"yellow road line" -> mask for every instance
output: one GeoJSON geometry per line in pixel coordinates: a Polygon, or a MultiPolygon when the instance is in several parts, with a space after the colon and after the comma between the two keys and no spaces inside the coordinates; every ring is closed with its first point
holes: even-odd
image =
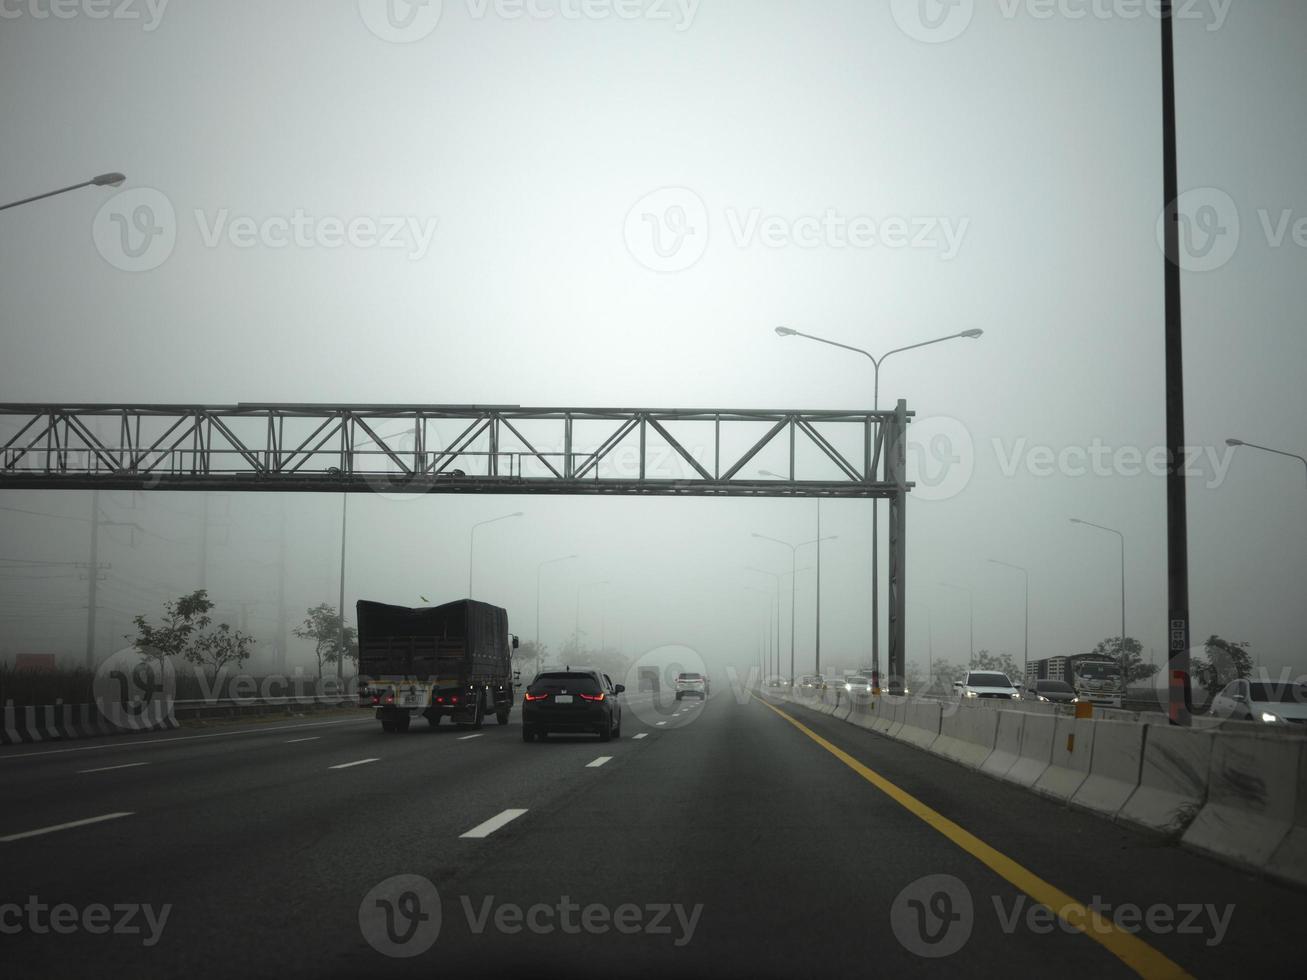
{"type": "Polygon", "coordinates": [[[1142,978],[1191,978],[1185,970],[1149,945],[1074,899],[886,779],[816,733],[789,714],[759,697],[754,697],[757,701],[776,713],[892,799],[1038,903],[1047,907],[1069,925],[1101,945],[1142,978]]]}

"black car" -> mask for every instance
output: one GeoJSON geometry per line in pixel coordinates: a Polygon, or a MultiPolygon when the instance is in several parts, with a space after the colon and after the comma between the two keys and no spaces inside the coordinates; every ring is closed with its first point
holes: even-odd
{"type": "Polygon", "coordinates": [[[1075,703],[1078,699],[1074,690],[1067,682],[1060,680],[1036,680],[1028,691],[1035,696],[1036,700],[1057,703],[1075,703]]]}
{"type": "Polygon", "coordinates": [[[595,733],[604,742],[621,735],[621,705],[617,698],[625,689],[624,685],[614,684],[609,676],[597,669],[569,668],[562,670],[546,671],[537,675],[524,693],[522,709],[523,741],[530,742],[553,733],[595,733]]]}

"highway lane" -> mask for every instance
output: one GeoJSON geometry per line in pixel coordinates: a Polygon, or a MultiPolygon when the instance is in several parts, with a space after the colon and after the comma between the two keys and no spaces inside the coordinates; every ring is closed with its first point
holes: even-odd
{"type": "MultiPolygon", "coordinates": [[[[518,725],[487,725],[475,739],[453,727],[384,737],[370,720],[94,753],[0,758],[0,782],[45,820],[130,810],[131,816],[6,844],[0,901],[172,905],[159,943],[143,948],[140,936],[34,935],[30,929],[4,937],[6,961],[41,975],[62,975],[94,960],[99,976],[184,972],[196,975],[309,976],[431,972],[466,965],[538,976],[640,976],[666,969],[694,976],[794,976],[822,970],[922,973],[933,967],[983,975],[1133,976],[1111,951],[1083,935],[1043,929],[1019,890],[770,708],[722,690],[706,704],[670,705],[665,715],[627,706],[622,740],[560,739],[524,745],[518,725]],[[440,893],[440,933],[425,955],[390,959],[373,948],[360,925],[360,905],[376,886],[401,874],[426,878],[440,893]],[[918,916],[929,925],[934,892],[902,893],[932,874],[952,876],[971,901],[970,930],[959,951],[943,960],[923,959],[918,916]],[[79,770],[147,760],[151,764],[93,774],[79,770]],[[533,908],[539,936],[513,918],[533,908]],[[596,907],[588,929],[579,922],[586,906],[596,907]],[[461,836],[490,822],[486,837],[461,836]]],[[[1304,908],[1303,896],[1114,827],[860,729],[785,704],[782,711],[1073,898],[1147,907],[1234,906],[1223,933],[1180,934],[1161,928],[1140,936],[1149,947],[1193,974],[1298,971],[1291,929],[1304,908]]],[[[395,936],[403,934],[414,891],[391,894],[395,936]]],[[[40,824],[9,807],[0,821],[0,836],[40,824]]],[[[414,919],[416,943],[429,936],[430,920],[414,919]]]]}

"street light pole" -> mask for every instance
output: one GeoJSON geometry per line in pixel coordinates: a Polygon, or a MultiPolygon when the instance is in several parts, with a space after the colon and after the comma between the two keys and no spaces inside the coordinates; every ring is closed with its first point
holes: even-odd
{"type": "Polygon", "coordinates": [[[339,599],[338,612],[339,620],[338,643],[337,674],[338,680],[343,679],[343,663],[346,655],[345,634],[345,586],[346,564],[347,522],[347,510],[348,494],[342,492],[341,549],[339,584],[339,599]]]}
{"type": "MultiPolygon", "coordinates": [[[[870,360],[873,366],[873,411],[879,412],[879,370],[884,361],[892,355],[960,338],[977,339],[983,335],[983,330],[972,329],[887,351],[878,358],[864,349],[802,332],[783,326],[775,327],[776,334],[782,337],[797,336],[863,355],[870,360]]],[[[872,613],[873,691],[879,694],[880,659],[879,654],[879,559],[878,530],[879,498],[873,498],[872,545],[873,556],[872,567],[872,588],[873,594],[872,613]]]]}
{"type": "Polygon", "coordinates": [[[474,549],[476,531],[479,527],[505,520],[524,516],[523,512],[515,512],[473,524],[470,530],[469,539],[468,598],[473,599],[473,591],[472,587],[473,581],[474,549]]]}
{"type": "Polygon", "coordinates": [[[119,187],[127,178],[121,173],[112,172],[99,175],[86,181],[5,204],[0,206],[0,210],[5,210],[72,191],[89,186],[104,186],[119,187]]]}
{"type": "Polygon", "coordinates": [[[1071,523],[1094,528],[1117,535],[1120,541],[1120,574],[1121,596],[1121,631],[1118,649],[1122,675],[1123,690],[1129,679],[1125,645],[1126,601],[1125,570],[1125,539],[1122,531],[1076,518],[1070,518],[1071,523]]]}
{"type": "MultiPolygon", "coordinates": [[[[780,587],[781,575],[767,570],[749,566],[746,570],[773,577],[775,581],[774,630],[775,628],[773,649],[775,658],[775,671],[778,676],[781,672],[780,667],[780,610],[781,606],[780,593],[780,587]]],[[[771,666],[769,661],[769,670],[771,666]]]]}
{"type": "Polygon", "coordinates": [[[1230,438],[1226,440],[1226,444],[1231,447],[1244,447],[1258,450],[1273,454],[1295,459],[1303,463],[1307,468],[1307,457],[1286,451],[1251,443],[1246,442],[1242,440],[1230,438]]]}
{"type": "Polygon", "coordinates": [[[1023,683],[1028,679],[1028,666],[1029,610],[1029,575],[1028,570],[1021,566],[995,559],[988,559],[991,563],[1020,571],[1023,575],[1023,588],[1025,613],[1024,618],[1023,669],[1023,683]]]}
{"type": "MultiPolygon", "coordinates": [[[[819,538],[794,544],[754,532],[753,537],[783,545],[791,549],[792,555],[791,626],[790,649],[790,674],[789,685],[793,685],[795,648],[795,617],[797,582],[797,550],[801,547],[812,544],[817,544],[824,539],[819,538]]],[[[829,536],[823,540],[833,540],[839,536],[829,536]]]]}
{"type": "Polygon", "coordinates": [[[948,583],[940,582],[940,586],[965,592],[968,597],[969,631],[969,648],[970,646],[968,669],[974,667],[975,652],[974,635],[974,616],[973,593],[971,588],[948,583]]]}
{"type": "Polygon", "coordinates": [[[540,643],[540,606],[541,584],[541,574],[543,567],[552,564],[572,560],[578,557],[574,554],[538,562],[537,575],[536,613],[535,634],[535,645],[537,653],[537,674],[542,668],[542,653],[540,643]]]}
{"type": "Polygon", "coordinates": [[[582,584],[577,586],[576,597],[576,612],[575,631],[577,647],[577,653],[579,654],[581,649],[580,642],[580,601],[582,589],[590,587],[609,584],[609,580],[600,580],[582,584]]]}

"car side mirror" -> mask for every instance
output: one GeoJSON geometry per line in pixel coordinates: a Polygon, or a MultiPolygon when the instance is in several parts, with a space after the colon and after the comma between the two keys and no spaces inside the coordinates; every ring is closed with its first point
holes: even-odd
{"type": "Polygon", "coordinates": [[[954,689],[960,689],[964,686],[962,682],[955,681],[952,685],[954,689]]]}
{"type": "Polygon", "coordinates": [[[622,694],[626,689],[625,685],[621,684],[615,684],[614,690],[616,694],[622,694]]]}
{"type": "Polygon", "coordinates": [[[512,638],[512,649],[519,649],[519,637],[515,635],[512,638]]]}

